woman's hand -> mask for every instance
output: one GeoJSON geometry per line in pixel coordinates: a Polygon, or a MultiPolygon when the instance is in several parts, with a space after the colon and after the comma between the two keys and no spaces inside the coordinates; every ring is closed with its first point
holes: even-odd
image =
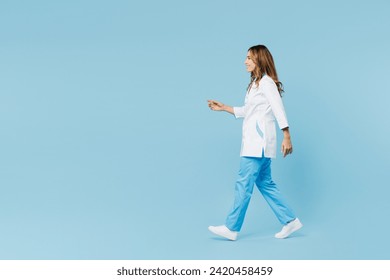
{"type": "Polygon", "coordinates": [[[229,113],[234,115],[234,111],[233,107],[229,106],[226,105],[220,102],[213,100],[206,100],[208,101],[208,105],[211,110],[216,111],[225,111],[229,113]]]}
{"type": "Polygon", "coordinates": [[[293,149],[290,136],[289,129],[288,127],[283,129],[284,137],[284,138],[282,142],[281,151],[284,157],[293,152],[293,149]]]}
{"type": "Polygon", "coordinates": [[[211,100],[206,100],[208,101],[208,105],[211,110],[218,111],[224,111],[224,109],[225,105],[222,103],[217,101],[211,100]]]}

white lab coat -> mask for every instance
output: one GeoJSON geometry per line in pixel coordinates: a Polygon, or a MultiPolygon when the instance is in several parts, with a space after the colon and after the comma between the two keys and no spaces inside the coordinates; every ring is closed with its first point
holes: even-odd
{"type": "Polygon", "coordinates": [[[269,75],[264,75],[261,79],[258,87],[254,81],[245,98],[245,105],[241,107],[233,107],[235,118],[244,118],[242,130],[242,135],[241,156],[252,157],[262,157],[262,152],[264,149],[264,157],[275,158],[277,147],[275,122],[275,118],[280,129],[288,127],[288,123],[283,104],[275,83],[269,75]]]}

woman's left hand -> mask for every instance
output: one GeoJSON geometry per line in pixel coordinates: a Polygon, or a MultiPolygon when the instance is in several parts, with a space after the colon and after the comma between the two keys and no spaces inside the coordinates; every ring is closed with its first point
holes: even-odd
{"type": "Polygon", "coordinates": [[[289,129],[289,127],[282,128],[284,136],[282,143],[281,151],[283,155],[283,157],[285,157],[289,154],[291,154],[293,150],[291,140],[289,129]]]}
{"type": "Polygon", "coordinates": [[[291,141],[290,137],[284,137],[283,141],[282,142],[281,153],[282,151],[283,157],[285,157],[289,154],[291,154],[293,150],[291,141]]]}

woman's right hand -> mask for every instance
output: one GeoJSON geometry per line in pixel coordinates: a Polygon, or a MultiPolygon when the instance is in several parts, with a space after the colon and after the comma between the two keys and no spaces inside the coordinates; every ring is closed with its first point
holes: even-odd
{"type": "Polygon", "coordinates": [[[216,111],[224,111],[224,109],[225,105],[223,103],[213,100],[206,100],[208,101],[208,105],[211,110],[216,111]]]}
{"type": "Polygon", "coordinates": [[[229,106],[217,101],[213,100],[206,100],[208,101],[208,105],[211,110],[216,111],[225,111],[229,113],[234,115],[234,111],[233,107],[229,106]]]}

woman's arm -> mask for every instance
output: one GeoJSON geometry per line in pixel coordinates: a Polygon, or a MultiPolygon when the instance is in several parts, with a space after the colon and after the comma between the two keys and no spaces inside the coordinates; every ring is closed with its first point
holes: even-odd
{"type": "Polygon", "coordinates": [[[283,129],[289,126],[286,115],[282,100],[275,83],[271,80],[264,80],[263,85],[263,92],[271,107],[271,109],[274,115],[280,129],[284,130],[283,129]]]}
{"type": "Polygon", "coordinates": [[[217,101],[213,100],[206,100],[208,101],[208,105],[211,110],[216,111],[225,111],[229,113],[234,115],[234,111],[233,107],[229,106],[217,101]]]}
{"type": "Polygon", "coordinates": [[[271,108],[280,128],[283,132],[284,137],[282,143],[281,147],[281,151],[284,157],[292,153],[293,149],[292,148],[291,138],[289,130],[289,126],[284,108],[282,100],[276,86],[274,82],[268,81],[264,81],[264,94],[270,104],[271,108]]]}

